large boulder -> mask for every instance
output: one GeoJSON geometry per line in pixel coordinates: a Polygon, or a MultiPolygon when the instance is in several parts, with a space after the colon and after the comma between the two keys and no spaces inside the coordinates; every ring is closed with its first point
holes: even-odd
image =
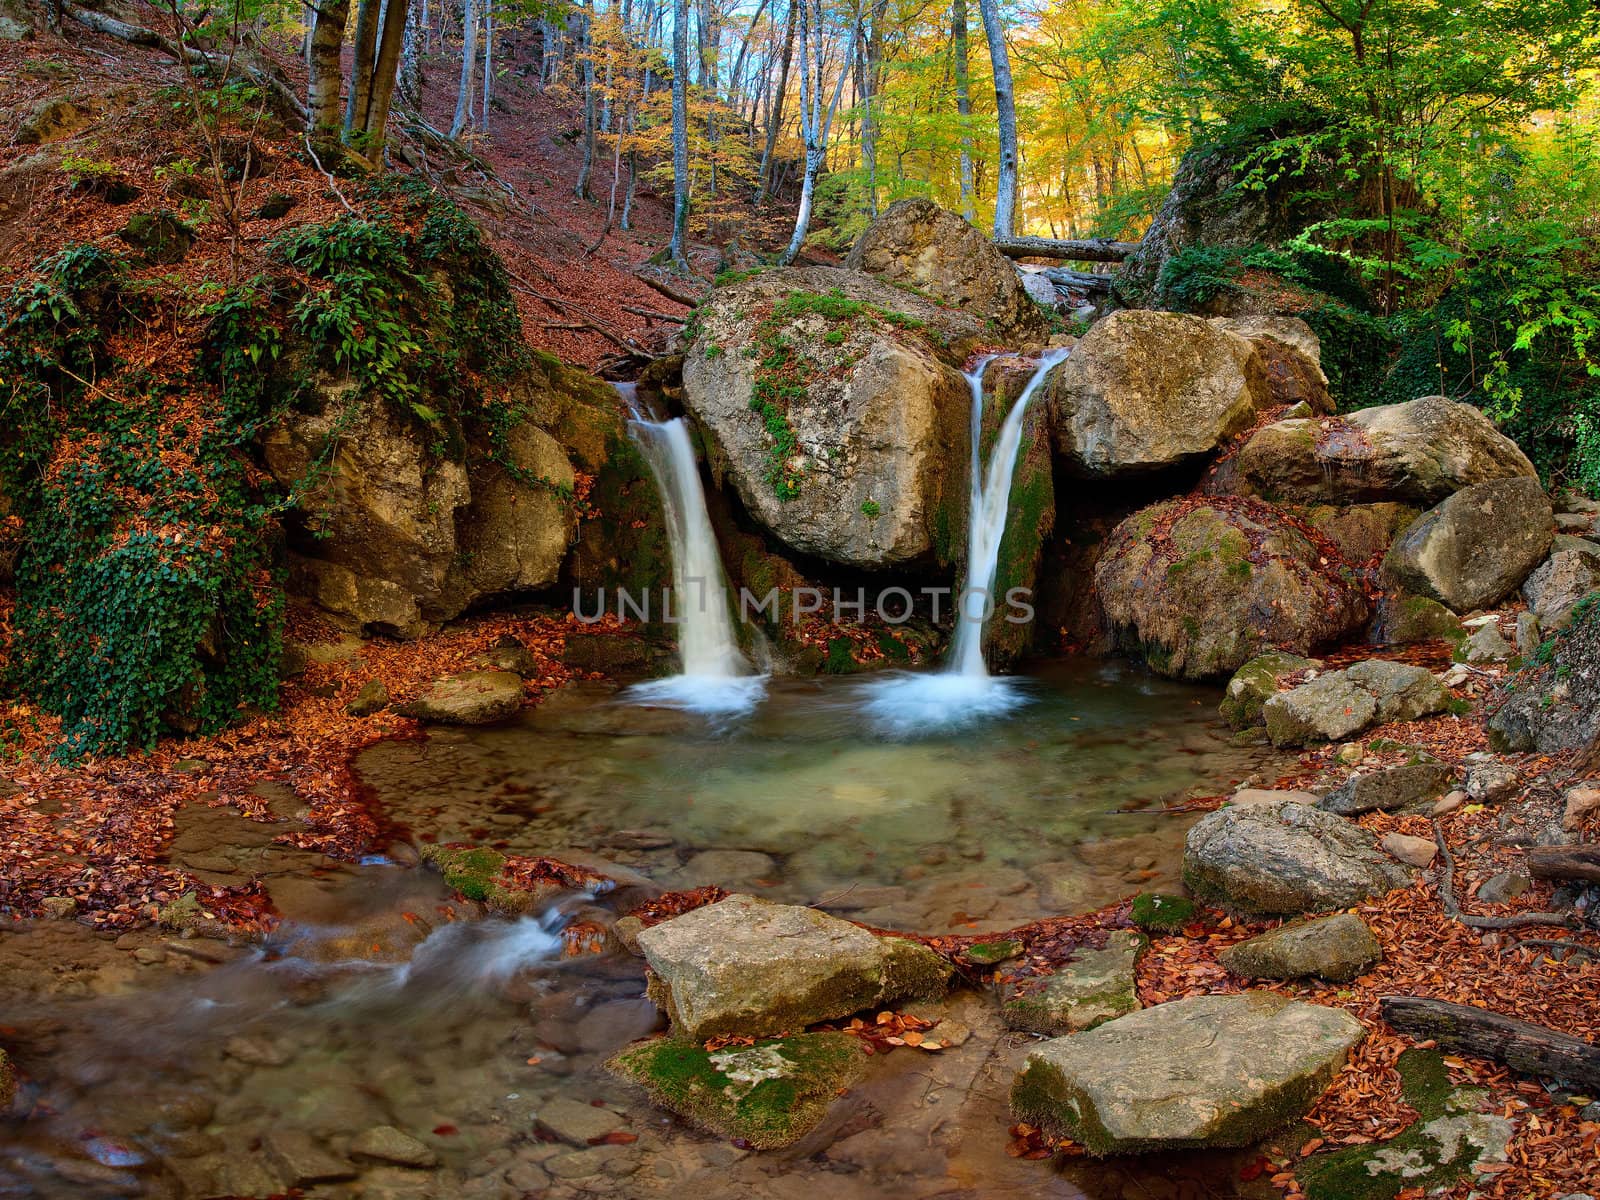
{"type": "Polygon", "coordinates": [[[1298,1002],[1267,991],[1240,994],[1196,996],[1144,1009],[1087,1032],[1047,1041],[1032,1050],[1012,1089],[1012,1109],[1019,1119],[1072,1139],[1096,1155],[1246,1146],[1303,1115],[1330,1084],[1365,1033],[1359,1020],[1343,1010],[1298,1002]]]}
{"type": "Polygon", "coordinates": [[[1251,659],[1240,667],[1230,679],[1218,709],[1219,714],[1230,727],[1240,730],[1264,723],[1263,709],[1266,702],[1278,693],[1281,680],[1302,671],[1320,667],[1319,661],[1277,651],[1271,651],[1251,659]]]}
{"type": "Polygon", "coordinates": [[[1256,347],[1267,379],[1272,407],[1304,404],[1315,414],[1333,413],[1336,405],[1328,390],[1329,382],[1322,368],[1320,340],[1304,320],[1291,316],[1263,315],[1212,318],[1210,323],[1214,326],[1247,339],[1256,347]]]}
{"type": "Polygon", "coordinates": [[[1372,658],[1340,671],[1323,674],[1295,688],[1270,696],[1261,710],[1270,738],[1275,746],[1301,746],[1320,741],[1340,741],[1376,723],[1413,720],[1445,711],[1452,700],[1447,688],[1425,668],[1372,658]]]}
{"type": "Polygon", "coordinates": [[[1405,884],[1410,874],[1376,849],[1368,832],[1350,821],[1304,804],[1288,800],[1243,806],[1229,806],[1207,815],[1192,828],[1187,838],[1183,870],[1186,884],[1198,897],[1252,914],[1289,915],[1343,908],[1405,884]]]}
{"type": "Polygon", "coordinates": [[[499,670],[470,670],[436,680],[418,697],[403,708],[404,714],[431,724],[464,725],[481,725],[501,722],[515,715],[523,703],[523,681],[516,673],[499,670]]]}
{"type": "Polygon", "coordinates": [[[1159,673],[1196,680],[1227,674],[1263,652],[1278,649],[1301,655],[1359,629],[1370,613],[1358,583],[1268,505],[1233,497],[1206,502],[1170,501],[1147,508],[1122,522],[1111,536],[1094,572],[1097,592],[1110,627],[1159,673]]]}
{"type": "Polygon", "coordinates": [[[1302,503],[1392,501],[1431,506],[1466,486],[1509,478],[1536,478],[1535,469],[1516,444],[1499,432],[1479,408],[1435,396],[1398,404],[1368,408],[1340,417],[1299,418],[1275,422],[1257,431],[1239,452],[1236,466],[1244,483],[1265,498],[1302,503]]]}
{"type": "Polygon", "coordinates": [[[981,329],[972,318],[855,271],[807,268],[768,272],[716,291],[700,311],[683,370],[686,405],[706,434],[708,460],[716,477],[731,482],[751,517],[788,548],[835,563],[869,569],[957,559],[963,542],[971,394],[958,365],[981,329]]]}
{"type": "Polygon", "coordinates": [[[1564,627],[1577,604],[1600,587],[1600,558],[1586,551],[1569,549],[1553,551],[1549,558],[1531,573],[1522,585],[1521,595],[1543,630],[1554,631],[1564,627]]]}
{"type": "Polygon", "coordinates": [[[637,941],[651,968],[650,996],[670,1015],[675,1034],[694,1042],[720,1035],[760,1036],[777,1034],[899,1000],[942,993],[951,972],[948,962],[918,943],[896,937],[880,937],[858,926],[807,907],[775,904],[738,894],[643,930],[637,941]]]}
{"type": "Polygon", "coordinates": [[[1571,612],[1568,626],[1537,648],[1531,664],[1508,679],[1497,706],[1486,721],[1490,744],[1501,752],[1537,751],[1547,754],[1590,747],[1600,735],[1600,607],[1591,601],[1581,603],[1571,612]]]}
{"type": "Polygon", "coordinates": [[[577,523],[572,498],[577,477],[569,458],[550,434],[526,419],[513,425],[497,443],[479,430],[458,457],[440,449],[438,433],[376,396],[362,396],[345,386],[327,388],[319,405],[292,410],[262,437],[261,456],[274,479],[297,494],[290,555],[292,586],[326,610],[365,631],[412,638],[451,619],[486,597],[544,589],[556,583],[577,523]]]}
{"type": "Polygon", "coordinates": [[[1548,499],[1536,477],[1518,477],[1477,484],[1460,490],[1413,522],[1391,548],[1382,565],[1386,579],[1411,593],[1434,599],[1460,613],[1494,605],[1514,591],[1545,556],[1553,536],[1553,513],[1548,499]]]}
{"type": "Polygon", "coordinates": [[[957,214],[944,209],[926,198],[914,197],[895,202],[862,233],[847,258],[845,266],[915,290],[942,302],[992,319],[999,337],[1013,346],[1030,338],[1041,341],[1048,335],[1048,323],[1038,304],[1030,296],[1012,261],[996,249],[991,239],[957,214]]]}
{"type": "Polygon", "coordinates": [[[1047,384],[1058,454],[1075,473],[1100,477],[1135,475],[1194,461],[1215,451],[1222,441],[1249,426],[1260,410],[1272,404],[1272,393],[1261,358],[1251,341],[1196,317],[1172,313],[1122,309],[1092,327],[1047,384]]]}

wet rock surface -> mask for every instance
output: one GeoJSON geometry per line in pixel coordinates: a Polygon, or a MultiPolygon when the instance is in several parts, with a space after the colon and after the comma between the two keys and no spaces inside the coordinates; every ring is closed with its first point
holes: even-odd
{"type": "Polygon", "coordinates": [[[1138,1009],[1135,968],[1148,940],[1143,935],[1128,931],[1115,931],[1107,935],[1105,947],[1082,946],[1046,976],[1001,977],[1000,992],[1002,1014],[1009,1027],[1045,1035],[1059,1035],[1089,1029],[1138,1009]]]}

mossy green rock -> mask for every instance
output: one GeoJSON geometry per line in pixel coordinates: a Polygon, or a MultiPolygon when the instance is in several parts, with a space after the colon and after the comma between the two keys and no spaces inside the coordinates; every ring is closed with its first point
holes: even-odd
{"type": "Polygon", "coordinates": [[[607,1063],[609,1071],[640,1084],[657,1104],[718,1135],[743,1141],[759,1151],[790,1145],[818,1125],[840,1091],[860,1079],[868,1062],[858,1039],[847,1034],[826,1032],[798,1035],[709,1051],[697,1043],[660,1038],[624,1049],[607,1063]]]}
{"type": "Polygon", "coordinates": [[[117,236],[135,250],[149,264],[171,265],[180,262],[187,254],[195,239],[195,232],[171,212],[162,211],[154,213],[140,213],[131,218],[117,236]]]}
{"type": "Polygon", "coordinates": [[[670,1015],[676,1035],[698,1041],[721,1035],[765,1036],[800,1030],[807,1026],[904,999],[936,996],[944,991],[952,970],[949,962],[920,944],[903,938],[880,937],[859,926],[806,907],[770,903],[747,895],[737,894],[642,931],[637,939],[653,973],[648,994],[670,1015]]]}
{"type": "Polygon", "coordinates": [[[1139,928],[1151,933],[1170,934],[1179,932],[1194,919],[1198,907],[1187,897],[1146,892],[1135,896],[1130,908],[1130,919],[1139,928]]]}
{"type": "Polygon", "coordinates": [[[1316,977],[1342,983],[1358,977],[1382,959],[1382,949],[1369,927],[1353,913],[1341,913],[1329,917],[1296,921],[1227,948],[1218,954],[1218,962],[1233,974],[1248,979],[1288,979],[1316,977]]]}
{"type": "Polygon", "coordinates": [[[1022,942],[1009,938],[1002,938],[976,943],[966,948],[965,955],[969,962],[982,966],[992,966],[1016,957],[1022,953],[1023,947],[1022,942]]]}
{"type": "Polygon", "coordinates": [[[1193,997],[1148,1008],[1070,1037],[1051,1039],[1032,1050],[1012,1089],[1011,1104],[1018,1118],[1053,1133],[1068,1136],[1096,1155],[1246,1146],[1305,1113],[1334,1078],[1365,1033],[1358,1019],[1343,1010],[1296,1002],[1272,993],[1248,992],[1241,995],[1193,997]]]}
{"type": "Polygon", "coordinates": [[[1299,671],[1320,665],[1317,661],[1278,651],[1272,651],[1253,658],[1238,669],[1226,685],[1224,698],[1218,709],[1219,715],[1233,729],[1240,730],[1263,724],[1262,710],[1267,700],[1278,692],[1280,680],[1299,671]]]}
{"type": "Polygon", "coordinates": [[[1001,1013],[1010,1028],[1051,1035],[1087,1030],[1139,1009],[1135,972],[1138,959],[1149,942],[1137,932],[1122,930],[1110,932],[1104,948],[1082,947],[1047,976],[1027,976],[1001,982],[1001,1013]]]}
{"type": "Polygon", "coordinates": [[[1399,645],[1438,640],[1459,641],[1466,633],[1458,616],[1438,601],[1426,597],[1399,593],[1386,596],[1380,603],[1375,624],[1376,640],[1382,644],[1399,645]]]}
{"type": "Polygon", "coordinates": [[[492,848],[454,845],[424,845],[420,851],[421,860],[439,871],[447,886],[469,899],[481,901],[496,911],[516,915],[532,912],[553,896],[566,889],[554,882],[546,887],[518,888],[502,876],[508,857],[492,848]]]}
{"type": "Polygon", "coordinates": [[[1513,1123],[1496,1113],[1479,1111],[1487,1094],[1479,1088],[1451,1089],[1443,1058],[1437,1051],[1411,1048],[1403,1053],[1397,1063],[1406,1101],[1419,1113],[1419,1120],[1386,1142],[1351,1146],[1317,1155],[1301,1163],[1296,1175],[1309,1200],[1391,1200],[1407,1189],[1443,1190],[1481,1164],[1504,1161],[1513,1123]]]}

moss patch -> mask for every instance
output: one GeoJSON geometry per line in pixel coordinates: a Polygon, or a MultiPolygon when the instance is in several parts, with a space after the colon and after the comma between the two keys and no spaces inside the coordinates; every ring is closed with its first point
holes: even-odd
{"type": "Polygon", "coordinates": [[[829,1032],[799,1035],[710,1051],[695,1043],[661,1039],[630,1047],[609,1060],[608,1070],[643,1086],[655,1103],[720,1136],[742,1140],[758,1150],[788,1146],[817,1126],[840,1091],[859,1080],[867,1062],[858,1040],[846,1034],[829,1032]]]}
{"type": "Polygon", "coordinates": [[[1186,897],[1145,892],[1136,896],[1132,902],[1129,919],[1139,928],[1151,933],[1174,934],[1179,932],[1195,918],[1196,904],[1186,897]]]}

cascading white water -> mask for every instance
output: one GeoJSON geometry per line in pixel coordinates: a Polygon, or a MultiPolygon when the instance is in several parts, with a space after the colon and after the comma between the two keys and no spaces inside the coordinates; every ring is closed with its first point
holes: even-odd
{"type": "Polygon", "coordinates": [[[682,673],[633,687],[627,692],[629,699],[722,717],[750,710],[763,695],[767,678],[756,673],[738,646],[719,548],[707,511],[703,487],[687,423],[683,417],[655,422],[638,409],[632,386],[618,386],[634,413],[629,430],[654,473],[663,505],[673,566],[672,616],[677,626],[682,673]]]}
{"type": "Polygon", "coordinates": [[[985,469],[981,462],[980,448],[984,401],[983,375],[994,356],[981,357],[966,376],[972,393],[970,486],[967,571],[957,603],[957,621],[951,649],[942,671],[926,674],[898,673],[868,683],[867,712],[880,730],[898,737],[922,734],[1004,714],[1022,704],[1025,698],[1015,680],[990,676],[983,655],[983,629],[1000,601],[992,595],[1026,409],[1052,369],[1067,357],[1068,350],[1055,350],[1044,354],[1003,423],[985,469]]]}

